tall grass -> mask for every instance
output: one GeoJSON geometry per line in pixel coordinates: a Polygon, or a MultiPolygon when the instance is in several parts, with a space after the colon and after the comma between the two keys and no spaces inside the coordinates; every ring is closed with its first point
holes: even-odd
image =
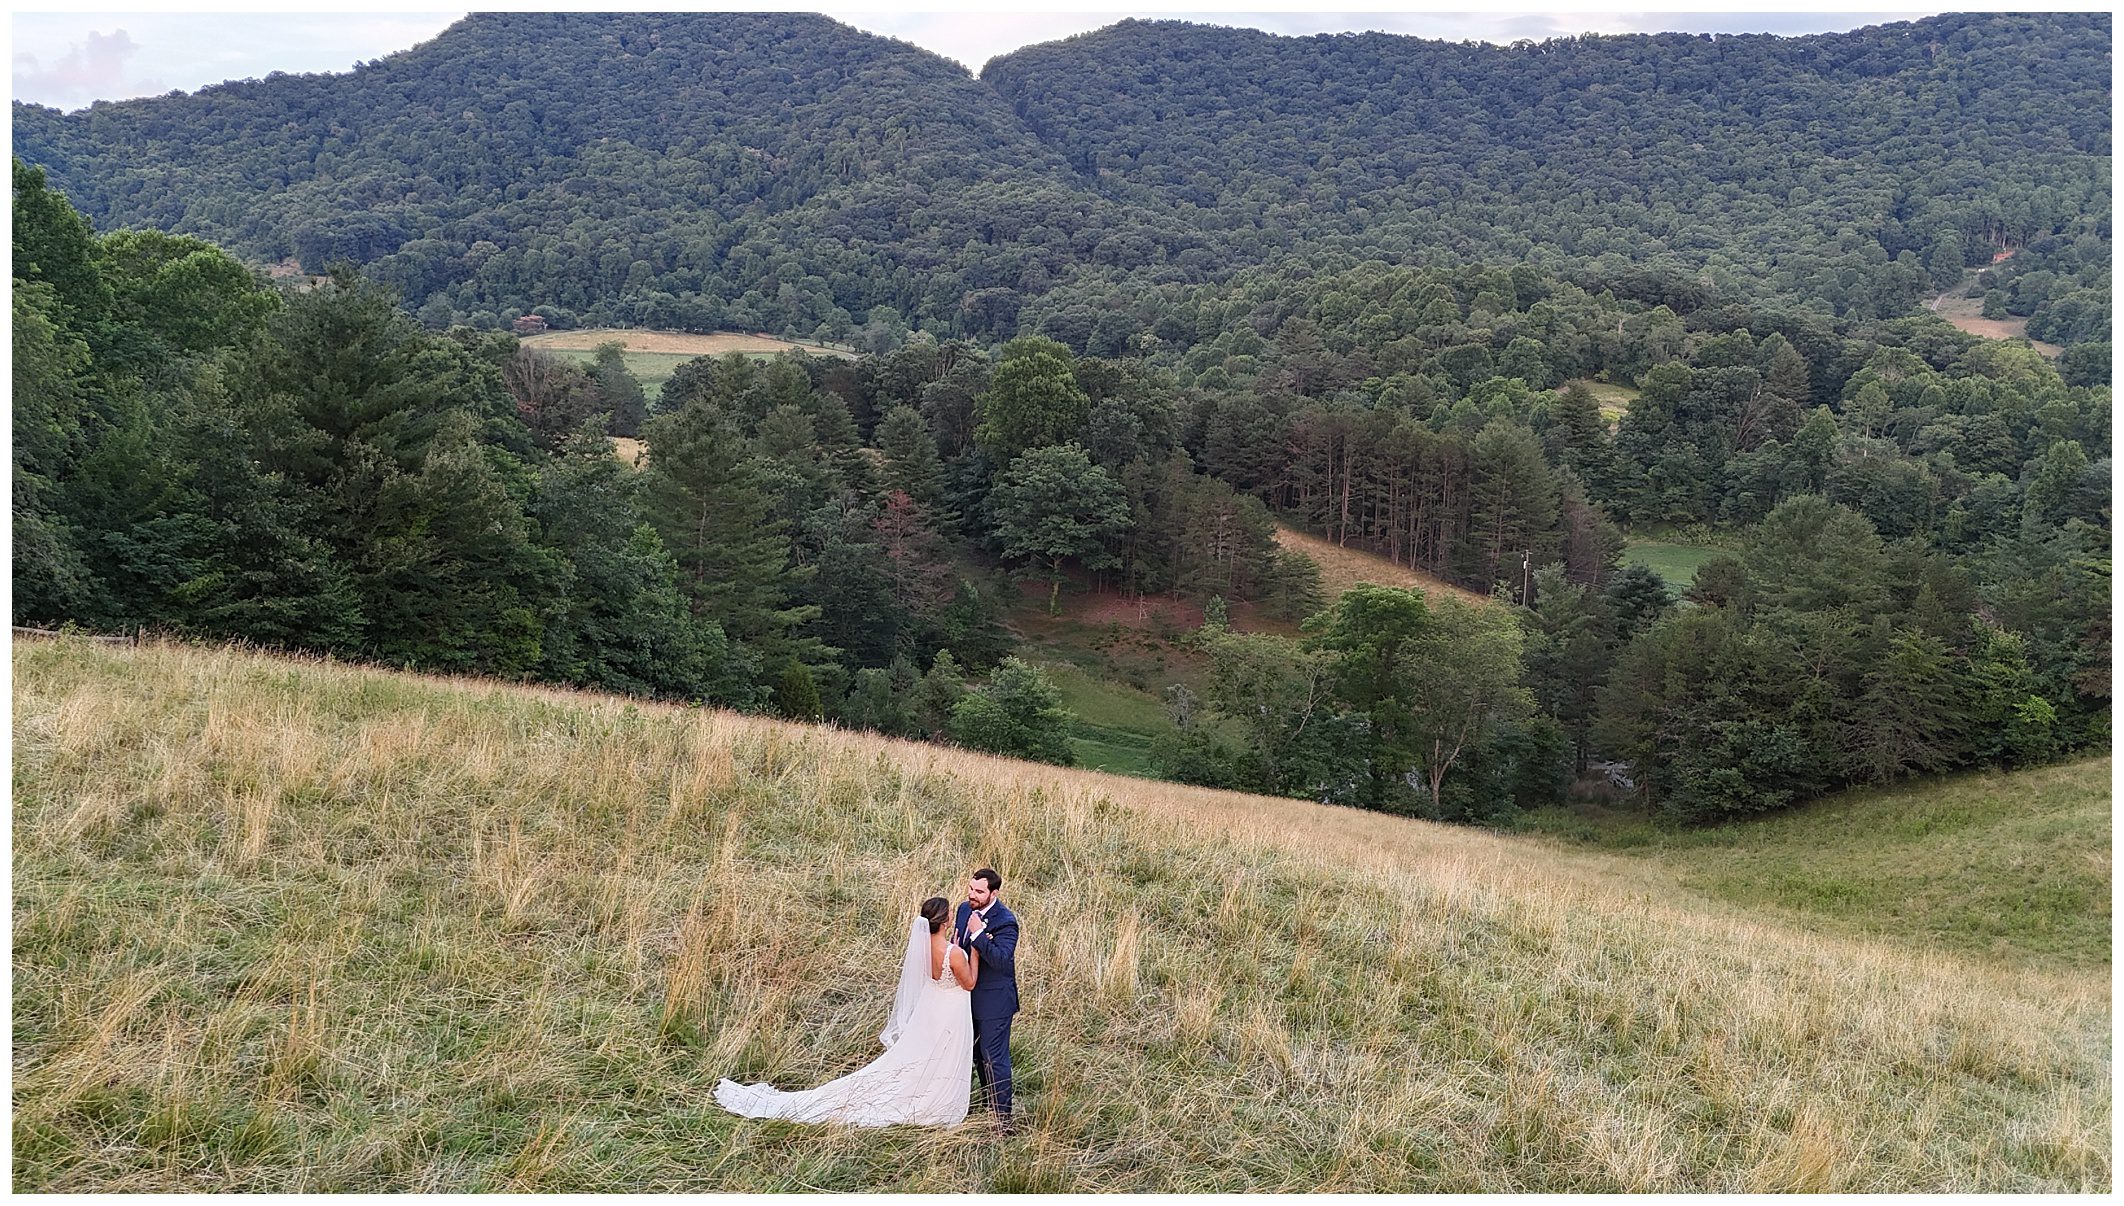
{"type": "Polygon", "coordinates": [[[1381,1190],[2106,1189],[2109,1185],[2108,987],[2097,977],[2033,972],[1808,933],[1651,890],[1614,856],[1316,806],[1014,763],[946,749],[692,710],[171,645],[111,649],[63,639],[15,649],[15,1188],[26,1190],[1381,1190]],[[909,910],[990,862],[1025,924],[1016,1059],[1026,1130],[1008,1141],[987,1129],[855,1131],[736,1120],[711,1104],[718,1077],[813,1085],[872,1058],[909,910]]]}

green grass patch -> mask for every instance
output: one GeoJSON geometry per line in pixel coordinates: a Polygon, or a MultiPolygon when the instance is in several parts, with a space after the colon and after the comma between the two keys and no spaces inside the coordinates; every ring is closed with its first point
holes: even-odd
{"type": "Polygon", "coordinates": [[[2017,772],[1975,772],[1835,795],[1776,815],[1704,829],[1670,830],[1622,813],[1593,818],[1552,809],[1531,822],[1537,830],[1660,864],[1685,888],[1734,904],[1791,914],[1827,931],[1893,939],[2004,960],[2083,969],[2110,965],[2110,758],[2102,758],[2017,772]]]}
{"type": "Polygon", "coordinates": [[[1157,767],[1151,752],[1156,740],[1171,728],[1160,702],[1144,690],[1102,679],[1081,666],[1058,660],[1043,660],[1038,663],[1062,696],[1063,703],[1075,716],[1070,735],[1078,766],[1141,777],[1156,777],[1157,767]]]}
{"type": "Polygon", "coordinates": [[[1640,395],[1640,391],[1631,386],[1580,378],[1578,383],[1583,385],[1595,399],[1602,419],[1612,427],[1620,422],[1640,395]]]}
{"type": "Polygon", "coordinates": [[[1062,695],[1064,705],[1076,714],[1081,722],[1097,728],[1151,735],[1161,733],[1169,726],[1162,703],[1148,691],[1099,677],[1081,666],[1058,660],[1041,659],[1038,663],[1062,695]]]}
{"type": "Polygon", "coordinates": [[[1634,540],[1626,545],[1622,557],[1625,564],[1646,566],[1659,573],[1675,592],[1686,590],[1693,582],[1697,573],[1704,564],[1729,550],[1706,546],[1647,540],[1634,540]]]}
{"type": "Polygon", "coordinates": [[[1077,767],[1142,778],[1160,778],[1159,768],[1148,740],[1132,734],[1121,740],[1110,740],[1077,735],[1085,730],[1073,727],[1070,743],[1077,767]]]}

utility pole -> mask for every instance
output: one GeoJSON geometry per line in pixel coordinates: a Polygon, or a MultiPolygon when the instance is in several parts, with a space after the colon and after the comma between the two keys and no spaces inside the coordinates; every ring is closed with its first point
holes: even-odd
{"type": "Polygon", "coordinates": [[[1531,549],[1523,549],[1523,569],[1522,606],[1531,608],[1531,549]]]}

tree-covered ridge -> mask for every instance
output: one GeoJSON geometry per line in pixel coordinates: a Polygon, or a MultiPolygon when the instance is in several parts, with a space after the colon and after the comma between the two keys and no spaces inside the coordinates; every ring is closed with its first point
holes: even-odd
{"type": "Polygon", "coordinates": [[[577,310],[623,325],[817,330],[843,339],[880,304],[906,315],[956,315],[971,292],[1035,286],[1088,255],[1123,215],[1083,191],[983,85],[943,58],[817,17],[732,14],[475,14],[431,42],[341,75],[277,76],[66,114],[16,105],[16,146],[103,226],[145,225],[199,235],[268,261],[292,255],[313,273],[347,257],[433,314],[475,318],[537,306],[566,324],[577,310]]]}
{"type": "Polygon", "coordinates": [[[2086,292],[2107,295],[2108,234],[2108,18],[2104,15],[1961,15],[1804,38],[1663,35],[1571,38],[1503,48],[1372,34],[1296,39],[1184,24],[1135,22],[997,59],[977,82],[943,58],[816,17],[741,14],[477,14],[427,44],[338,76],[280,76],[68,113],[16,105],[15,145],[103,228],[142,224],[207,237],[255,258],[296,257],[314,272],[345,256],[397,289],[429,325],[489,324],[534,307],[564,323],[753,329],[883,342],[906,325],[985,340],[1041,329],[1019,310],[1101,309],[1109,292],[1218,281],[1237,267],[1381,258],[1412,263],[1531,261],[1597,289],[1774,298],[1862,317],[1901,314],[2004,246],[2069,246],[2044,280],[2008,300],[2044,329],[2088,338],[2086,292]]]}
{"type": "Polygon", "coordinates": [[[1557,266],[1639,264],[1676,274],[1703,271],[1724,292],[1818,299],[1838,313],[1899,314],[1918,299],[1937,249],[1974,266],[2000,245],[2025,243],[2090,219],[2107,237],[2109,25],[2106,15],[1945,17],[1804,38],[1675,34],[1563,38],[1498,47],[1366,33],[1287,39],[1245,30],[1140,20],[998,58],[982,72],[1030,126],[1104,193],[1219,233],[1217,250],[1273,254],[1331,248],[1426,263],[1491,257],[1557,266]]]}

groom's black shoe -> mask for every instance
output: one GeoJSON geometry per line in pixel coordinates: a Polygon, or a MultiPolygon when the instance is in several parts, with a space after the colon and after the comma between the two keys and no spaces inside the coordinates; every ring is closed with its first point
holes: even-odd
{"type": "Polygon", "coordinates": [[[1018,1125],[1010,1115],[1002,1115],[999,1119],[999,1131],[1005,1137],[1015,1136],[1019,1129],[1018,1125]]]}

